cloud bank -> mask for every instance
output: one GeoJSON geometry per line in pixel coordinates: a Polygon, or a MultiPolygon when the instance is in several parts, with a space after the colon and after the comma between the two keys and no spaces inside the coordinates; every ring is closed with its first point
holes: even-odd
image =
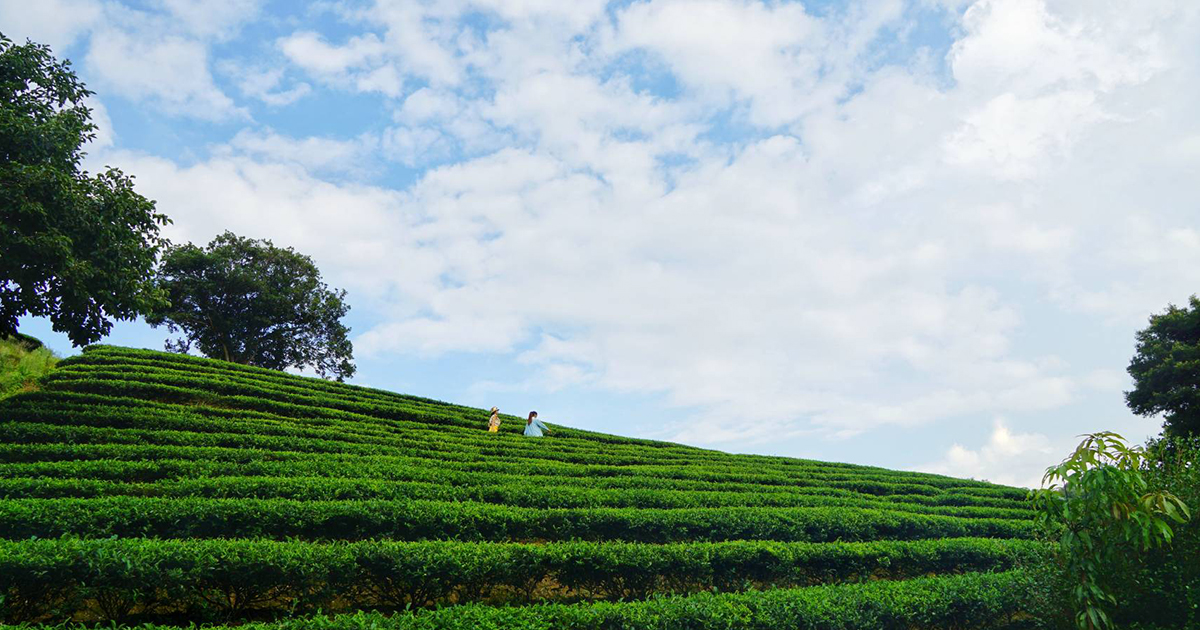
{"type": "Polygon", "coordinates": [[[142,15],[79,1],[78,22],[44,22],[45,36],[69,41],[90,32],[85,62],[113,93],[153,102],[168,116],[243,122],[193,161],[116,148],[104,155],[139,176],[139,185],[175,218],[174,238],[204,240],[226,228],[310,252],[374,319],[355,342],[362,352],[425,358],[463,352],[509,356],[527,371],[496,388],[531,382],[621,395],[653,395],[686,413],[686,421],[659,423],[653,436],[736,449],[764,449],[781,439],[866,440],[879,428],[917,429],[1005,419],[981,445],[953,443],[924,469],[1027,484],[1075,434],[1107,419],[1075,418],[1033,431],[1032,422],[1122,386],[1119,368],[1082,349],[1096,343],[1122,353],[1147,314],[1200,288],[1197,168],[1200,164],[1200,10],[1191,2],[1122,2],[1013,0],[944,4],[882,0],[816,11],[797,3],[653,0],[625,5],[544,2],[333,3],[322,16],[343,26],[327,33],[302,20],[266,45],[271,65],[213,58],[222,37],[254,19],[263,8],[243,2],[209,14],[169,1],[142,15]],[[290,137],[257,120],[253,106],[301,108],[319,92],[376,98],[384,117],[345,137],[290,137]],[[168,15],[180,24],[148,39],[131,36],[168,15]],[[411,175],[403,184],[388,178],[397,168],[411,175]],[[922,36],[932,24],[945,38],[922,36]]]}

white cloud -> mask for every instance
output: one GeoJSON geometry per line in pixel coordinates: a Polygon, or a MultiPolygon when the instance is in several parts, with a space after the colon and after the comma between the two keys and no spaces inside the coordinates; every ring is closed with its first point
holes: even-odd
{"type": "Polygon", "coordinates": [[[1126,389],[1131,388],[1131,379],[1124,371],[1116,369],[1094,369],[1087,373],[1082,380],[1083,384],[1097,391],[1112,393],[1119,393],[1126,389]]]}
{"type": "Polygon", "coordinates": [[[257,99],[270,106],[279,107],[289,105],[298,101],[311,93],[312,89],[308,83],[296,82],[287,87],[283,87],[285,73],[282,68],[253,68],[237,62],[226,62],[219,65],[223,73],[233,78],[242,94],[257,99]]]}
{"type": "MultiPolygon", "coordinates": [[[[807,441],[868,439],[878,427],[946,427],[967,418],[1005,416],[982,446],[954,446],[926,469],[1025,484],[1058,457],[1060,435],[1090,430],[1090,418],[1062,418],[1063,426],[1022,433],[1028,419],[1108,398],[1120,413],[1121,374],[1069,343],[1123,348],[1146,315],[1200,287],[1200,236],[1195,210],[1200,162],[1200,21],[1188,3],[1153,2],[1134,13],[1117,1],[977,1],[960,16],[945,78],[910,58],[880,60],[878,39],[907,26],[905,4],[887,1],[816,14],[795,3],[653,0],[618,9],[612,19],[595,3],[383,3],[343,11],[358,32],[332,39],[303,27],[276,44],[292,68],[227,69],[245,95],[280,105],[296,101],[310,84],[287,82],[300,71],[313,85],[377,94],[392,111],[391,128],[356,137],[290,137],[262,128],[242,131],[188,165],[143,155],[116,154],[175,221],[172,236],[205,242],[222,229],[266,237],[313,254],[375,324],[355,340],[360,353],[436,356],[458,352],[507,353],[528,370],[487,389],[580,388],[652,395],[686,411],[687,423],[654,426],[658,436],[737,448],[803,435],[807,441]],[[425,171],[403,192],[358,183],[377,154],[425,171]],[[642,71],[677,88],[647,89],[642,71]]],[[[207,73],[206,48],[195,35],[173,33],[136,43],[117,38],[106,66],[129,69],[122,90],[182,111],[231,109],[207,73]],[[160,87],[144,77],[168,74],[160,87]]]]}
{"type": "Polygon", "coordinates": [[[1086,86],[1106,91],[1123,84],[1143,82],[1166,65],[1157,26],[1173,18],[1174,8],[1184,3],[1149,2],[1138,11],[1131,11],[1117,3],[1060,2],[1053,13],[1044,0],[982,0],[969,8],[962,19],[967,35],[956,42],[950,57],[956,77],[965,91],[1010,91],[1026,96],[1070,86],[1086,86]]]}
{"type": "Polygon", "coordinates": [[[238,27],[258,14],[264,0],[155,0],[171,17],[172,21],[180,26],[185,31],[201,38],[225,39],[236,33],[238,27]]]}
{"type": "MultiPolygon", "coordinates": [[[[720,47],[740,29],[707,38],[670,18],[677,5],[656,3],[632,7],[613,35],[619,50],[650,46],[697,92],[674,103],[641,99],[620,83],[598,81],[573,64],[568,49],[556,62],[539,57],[538,73],[507,75],[484,111],[487,120],[516,130],[537,148],[531,156],[509,153],[435,171],[411,192],[411,204],[427,211],[421,241],[444,255],[421,254],[452,281],[424,285],[427,313],[381,326],[361,339],[382,349],[434,353],[457,349],[500,351],[531,344],[530,363],[612,391],[657,392],[697,413],[685,427],[663,427],[664,434],[694,442],[755,441],[821,428],[827,435],[850,436],[884,424],[915,426],[981,413],[1022,413],[1063,408],[1107,381],[1062,359],[1014,347],[1013,338],[1028,325],[1010,288],[990,289],[1001,272],[1052,293],[1092,282],[1089,260],[1109,255],[1128,263],[1130,251],[1110,244],[1123,227],[1086,224],[1093,201],[1105,212],[1120,213],[1118,200],[1066,201],[1067,189],[1083,193],[1098,175],[1092,156],[1097,137],[1144,148],[1123,100],[1165,78],[1164,92],[1177,85],[1165,69],[1187,57],[1166,57],[1171,46],[1152,37],[1116,69],[1109,66],[1129,33],[1110,42],[1033,3],[1017,21],[1031,28],[1032,41],[1016,43],[1017,60],[990,43],[1015,17],[990,4],[974,8],[952,57],[956,86],[940,88],[917,70],[886,68],[863,76],[863,89],[845,102],[800,100],[772,112],[784,89],[805,85],[803,55],[858,72],[819,38],[849,42],[853,15],[831,25],[799,11],[748,4],[704,4],[724,24],[754,23],[758,41],[733,66],[720,47]],[[763,122],[803,117],[801,139],[778,135],[732,153],[699,142],[691,127],[714,89],[769,102],[758,114],[763,122]],[[655,160],[668,148],[679,148],[693,160],[664,188],[655,160]],[[1046,50],[1062,65],[1030,79],[1022,68],[1046,50]],[[753,413],[758,435],[726,430],[753,413]],[[676,27],[656,40],[646,35],[656,23],[676,27]],[[551,337],[529,338],[534,328],[562,331],[551,337]]],[[[424,90],[402,108],[400,118],[416,126],[471,105],[424,90]]],[[[1168,233],[1180,256],[1189,256],[1190,232],[1176,224],[1168,233]]],[[[1124,162],[1100,164],[1115,176],[1127,172],[1124,162]]],[[[1139,295],[1131,309],[1154,308],[1154,299],[1139,295]]],[[[1181,287],[1179,278],[1156,286],[1181,287]]]]}
{"type": "Polygon", "coordinates": [[[217,147],[216,154],[221,155],[229,153],[249,155],[261,161],[272,163],[298,164],[314,172],[363,174],[370,171],[372,158],[376,155],[378,141],[370,135],[365,135],[349,140],[319,137],[294,138],[281,135],[269,130],[252,131],[244,128],[225,146],[217,147]]]}
{"type": "Polygon", "coordinates": [[[319,34],[305,31],[295,33],[278,41],[278,46],[285,56],[297,66],[329,84],[352,88],[360,92],[377,92],[390,97],[399,97],[402,93],[405,81],[404,76],[396,66],[385,62],[390,47],[373,34],[353,37],[343,45],[328,44],[319,34]]]}
{"type": "Polygon", "coordinates": [[[335,46],[327,43],[319,34],[309,31],[295,33],[281,40],[278,44],[282,52],[294,63],[304,69],[322,75],[336,75],[344,73],[350,69],[382,56],[384,49],[382,42],[372,34],[353,37],[345,45],[335,46]]]}
{"type": "Polygon", "coordinates": [[[1092,95],[1087,93],[1062,92],[1052,95],[1021,100],[1011,93],[1005,93],[991,100],[981,108],[967,115],[962,127],[947,141],[947,159],[954,164],[977,165],[986,171],[1007,179],[1029,178],[1044,171],[1052,161],[1066,157],[1072,147],[1073,139],[1085,130],[1087,126],[1103,119],[1106,115],[1097,108],[1092,95]]]}
{"type": "Polygon", "coordinates": [[[692,422],[675,437],[712,443],[722,435],[718,427],[750,413],[780,420],[761,423],[765,434],[807,417],[833,431],[866,430],[884,423],[912,425],[987,408],[1038,409],[1063,403],[1063,385],[1036,386],[1057,368],[1034,364],[1011,370],[1006,339],[1017,318],[992,292],[972,287],[949,292],[937,282],[923,288],[904,280],[927,262],[923,256],[878,256],[886,236],[847,243],[853,226],[806,204],[807,181],[788,178],[807,159],[794,140],[775,138],[750,147],[730,164],[715,162],[681,177],[672,193],[644,189],[642,203],[610,204],[611,189],[560,161],[510,153],[432,172],[413,192],[412,206],[426,210],[429,219],[414,236],[443,256],[443,272],[454,280],[448,286],[428,285],[430,314],[371,330],[361,338],[362,346],[429,353],[453,349],[504,352],[524,342],[531,325],[585,327],[580,336],[542,338],[530,362],[560,371],[565,362],[586,367],[590,383],[619,391],[664,392],[676,403],[710,410],[711,421],[692,422]],[[947,391],[933,396],[903,391],[878,392],[866,403],[850,395],[870,380],[880,363],[903,365],[947,391]],[[762,273],[769,268],[789,269],[787,274],[762,273]]]}
{"type": "Polygon", "coordinates": [[[397,113],[397,118],[402,122],[410,124],[420,124],[435,120],[441,120],[455,117],[461,112],[464,106],[460,99],[452,92],[440,91],[427,88],[421,88],[406,97],[397,113]]]}
{"type": "Polygon", "coordinates": [[[87,35],[86,53],[74,60],[85,62],[90,88],[103,90],[106,97],[121,96],[137,101],[144,101],[161,112],[213,120],[223,120],[245,115],[215,84],[208,68],[209,47],[212,42],[226,40],[237,33],[241,25],[258,13],[262,0],[156,0],[145,7],[136,9],[116,2],[103,3],[92,0],[40,0],[32,3],[0,0],[0,21],[7,36],[50,44],[60,59],[67,57],[68,49],[87,35]]]}
{"type": "Polygon", "coordinates": [[[55,54],[61,58],[65,50],[102,18],[102,4],[95,0],[41,0],[34,2],[19,0],[1,0],[0,5],[0,31],[16,43],[23,44],[26,38],[51,46],[55,54]]]}
{"type": "Polygon", "coordinates": [[[915,468],[924,472],[987,480],[995,483],[1032,488],[1040,487],[1045,468],[1057,462],[1056,457],[1066,456],[1067,452],[1063,445],[1055,444],[1045,435],[1040,433],[1013,433],[1002,418],[994,421],[993,429],[987,442],[975,450],[957,443],[950,447],[942,460],[915,468]]]}
{"type": "Polygon", "coordinates": [[[1052,254],[1061,255],[1069,253],[1072,243],[1074,232],[1069,226],[1050,227],[1038,225],[1034,219],[1022,216],[1020,211],[1008,205],[991,205],[981,207],[976,210],[979,227],[985,230],[990,245],[999,250],[1007,250],[1027,254],[1052,254]]]}
{"type": "Polygon", "coordinates": [[[104,29],[93,33],[85,61],[102,84],[128,98],[151,100],[168,112],[188,115],[203,119],[216,120],[245,116],[245,112],[240,108],[215,85],[208,68],[208,53],[205,45],[197,41],[174,35],[157,36],[146,34],[135,34],[115,29],[104,29]]]}
{"type": "Polygon", "coordinates": [[[369,25],[373,31],[348,38],[344,43],[330,43],[311,31],[301,30],[278,41],[280,47],[295,64],[331,84],[366,92],[379,91],[393,98],[401,94],[397,80],[404,76],[434,88],[463,87],[473,69],[495,79],[527,73],[540,64],[558,62],[560,47],[581,32],[593,28],[604,15],[605,2],[594,0],[567,3],[555,2],[458,1],[439,2],[375,2],[362,9],[344,9],[343,13],[354,21],[369,25]],[[467,20],[484,16],[503,25],[489,32],[485,41],[467,20]],[[501,41],[516,34],[519,50],[507,50],[501,41]]]}
{"type": "Polygon", "coordinates": [[[91,111],[91,122],[96,126],[95,137],[89,144],[87,148],[91,151],[102,151],[113,146],[116,138],[114,129],[106,107],[95,95],[85,98],[85,104],[91,111]]]}
{"type": "Polygon", "coordinates": [[[410,167],[443,161],[451,157],[454,145],[445,135],[436,129],[424,127],[399,127],[389,130],[384,136],[383,145],[385,154],[392,159],[410,167]]]}
{"type": "Polygon", "coordinates": [[[249,149],[252,155],[220,152],[210,159],[185,167],[166,159],[127,152],[113,152],[105,156],[137,176],[138,191],[152,199],[175,221],[164,233],[175,242],[206,243],[222,231],[231,230],[243,236],[270,239],[280,246],[291,246],[314,257],[331,284],[349,289],[354,297],[354,305],[367,304],[385,292],[392,278],[378,274],[382,266],[396,268],[395,235],[406,233],[398,194],[368,185],[330,183],[310,173],[302,161],[279,160],[279,149],[307,150],[320,143],[297,142],[269,134],[245,135],[237,144],[249,149]]]}
{"type": "Polygon", "coordinates": [[[751,121],[768,126],[787,124],[846,95],[852,80],[860,76],[855,63],[880,28],[901,18],[903,3],[888,0],[873,2],[859,10],[822,19],[809,14],[801,3],[765,3],[716,0],[695,1],[663,1],[638,3],[620,12],[614,43],[617,50],[638,49],[655,52],[686,85],[699,92],[706,101],[749,101],[751,121]]]}

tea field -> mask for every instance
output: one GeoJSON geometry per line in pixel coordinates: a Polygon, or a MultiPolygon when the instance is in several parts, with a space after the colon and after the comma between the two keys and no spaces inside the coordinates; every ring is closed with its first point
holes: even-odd
{"type": "Polygon", "coordinates": [[[487,412],[428,399],[169,353],[97,345],[59,364],[38,389],[0,401],[0,620],[12,624],[237,624],[275,628],[530,629],[1018,628],[1029,582],[1019,566],[1043,554],[1021,489],[934,475],[778,457],[739,455],[554,426],[548,438],[524,438],[522,418],[506,417],[499,434],[486,433],[487,412]]]}

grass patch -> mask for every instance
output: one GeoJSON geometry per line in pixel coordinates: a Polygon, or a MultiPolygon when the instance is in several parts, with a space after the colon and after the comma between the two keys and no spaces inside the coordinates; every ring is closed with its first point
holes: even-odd
{"type": "Polygon", "coordinates": [[[17,335],[0,340],[0,400],[16,394],[36,390],[41,377],[53,370],[60,358],[34,338],[22,335],[17,335]]]}

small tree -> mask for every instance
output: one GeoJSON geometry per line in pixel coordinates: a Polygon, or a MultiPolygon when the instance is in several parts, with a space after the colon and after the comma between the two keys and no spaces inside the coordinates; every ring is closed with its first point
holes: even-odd
{"type": "Polygon", "coordinates": [[[113,167],[93,177],[81,169],[82,146],[94,138],[96,129],[84,100],[90,93],[70,69],[69,63],[56,61],[48,47],[30,42],[16,46],[0,33],[0,338],[17,333],[18,318],[27,315],[50,317],[54,330],[66,333],[75,346],[93,342],[109,333],[113,320],[130,320],[161,304],[162,298],[152,283],[155,260],[164,242],[158,229],[169,220],[155,211],[154,203],[134,191],[132,179],[113,167]]]}
{"type": "Polygon", "coordinates": [[[1150,316],[1150,326],[1136,334],[1137,347],[1128,369],[1135,382],[1134,390],[1126,392],[1126,402],[1135,413],[1142,415],[1164,414],[1166,435],[1200,435],[1200,300],[1193,294],[1186,309],[1170,305],[1164,313],[1150,316]]]}
{"type": "Polygon", "coordinates": [[[168,296],[171,304],[146,318],[152,326],[165,324],[171,333],[183,331],[183,339],[167,342],[167,349],[186,353],[193,346],[208,357],[274,369],[291,367],[310,368],[323,377],[335,376],[339,381],[355,374],[349,331],[340,321],[350,308],[343,302],[345,291],[327,289],[312,259],[289,248],[275,248],[270,241],[246,239],[227,232],[217,237],[204,249],[191,244],[170,247],[162,259],[158,283],[168,296]]]}
{"type": "Polygon", "coordinates": [[[1188,507],[1173,494],[1161,490],[1151,491],[1141,471],[1145,456],[1142,447],[1128,447],[1120,435],[1109,431],[1086,435],[1073,454],[1059,465],[1047,469],[1042,488],[1031,493],[1038,523],[1057,544],[1056,554],[1071,590],[1070,598],[1075,604],[1075,625],[1084,630],[1115,628],[1111,612],[1118,603],[1113,593],[1122,568],[1140,553],[1171,542],[1174,533],[1169,521],[1182,522],[1190,517],[1188,507]]]}

